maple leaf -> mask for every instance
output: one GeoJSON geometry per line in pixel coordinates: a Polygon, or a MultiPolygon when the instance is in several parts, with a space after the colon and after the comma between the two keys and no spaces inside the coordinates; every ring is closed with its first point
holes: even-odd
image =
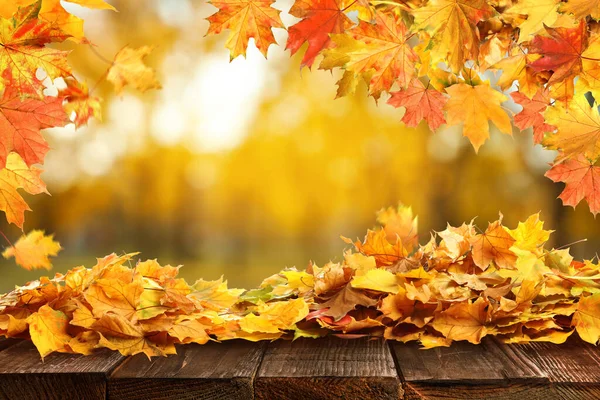
{"type": "Polygon", "coordinates": [[[513,230],[509,230],[510,234],[515,240],[514,246],[519,248],[525,250],[535,253],[548,241],[550,235],[553,231],[543,230],[544,222],[539,219],[539,213],[531,215],[525,222],[519,222],[517,228],[513,230]]]}
{"type": "Polygon", "coordinates": [[[351,284],[353,288],[361,289],[365,289],[382,292],[395,294],[399,292],[400,288],[400,281],[396,275],[384,269],[373,269],[368,271],[363,275],[352,278],[351,284]]]}
{"type": "Polygon", "coordinates": [[[345,11],[353,3],[348,0],[296,0],[288,13],[302,20],[288,28],[289,34],[286,49],[290,49],[292,56],[300,49],[304,43],[308,43],[308,47],[302,59],[302,65],[311,67],[318,54],[330,45],[330,35],[343,33],[348,28],[353,25],[352,21],[345,15],[345,11]]]}
{"type": "Polygon", "coordinates": [[[228,289],[227,285],[227,281],[223,281],[222,276],[219,280],[211,281],[198,280],[195,284],[191,286],[192,292],[189,296],[190,298],[199,302],[202,306],[217,310],[230,307],[237,302],[239,297],[244,291],[244,289],[228,289]]]}
{"type": "Polygon", "coordinates": [[[432,323],[433,328],[444,335],[447,339],[456,340],[465,340],[475,344],[481,343],[481,338],[487,335],[486,325],[487,319],[487,311],[488,303],[481,298],[472,303],[469,302],[453,304],[446,310],[436,315],[432,323]]]}
{"type": "Polygon", "coordinates": [[[575,97],[569,104],[567,109],[561,104],[556,104],[545,111],[546,122],[557,127],[557,132],[552,135],[548,135],[542,143],[548,148],[561,151],[566,159],[583,155],[591,160],[600,157],[600,115],[595,107],[591,107],[585,97],[581,95],[575,97]]]}
{"type": "MultiPolygon", "coordinates": [[[[362,21],[354,28],[341,34],[331,36],[336,46],[324,52],[324,58],[320,66],[321,69],[328,69],[343,66],[346,72],[352,75],[351,82],[356,81],[361,75],[368,84],[370,94],[377,100],[382,92],[390,90],[393,84],[397,82],[402,87],[407,87],[409,83],[415,76],[415,65],[418,59],[417,55],[407,43],[410,36],[408,30],[402,21],[394,16],[386,14],[378,14],[374,24],[362,21]]],[[[338,93],[346,94],[354,90],[343,89],[343,85],[349,78],[342,78],[338,93]]],[[[350,87],[356,87],[354,82],[350,87]]]]}
{"type": "Polygon", "coordinates": [[[407,250],[405,249],[401,240],[396,240],[394,244],[390,243],[387,239],[387,234],[384,228],[376,231],[368,230],[367,234],[363,242],[357,241],[353,243],[351,239],[343,238],[346,243],[353,244],[358,251],[367,256],[373,256],[375,259],[378,266],[388,266],[396,263],[407,256],[408,254],[407,250]]]}
{"type": "Polygon", "coordinates": [[[40,177],[42,170],[36,167],[28,167],[18,154],[14,153],[10,153],[7,159],[5,168],[0,171],[0,211],[4,211],[8,222],[13,223],[22,229],[24,221],[24,211],[30,211],[29,207],[17,190],[22,189],[26,192],[34,195],[43,193],[47,193],[46,186],[42,181],[40,177]]]}
{"type": "Polygon", "coordinates": [[[27,320],[29,327],[29,331],[31,339],[41,355],[42,359],[48,355],[56,351],[65,351],[66,344],[71,340],[71,336],[66,332],[69,324],[69,319],[63,312],[54,310],[47,305],[43,305],[33,314],[27,320]]]}
{"type": "Polygon", "coordinates": [[[11,257],[15,257],[16,263],[28,270],[44,268],[50,270],[52,265],[48,257],[57,255],[61,248],[60,244],[53,240],[53,235],[46,237],[43,231],[35,230],[23,236],[12,246],[6,249],[1,255],[8,260],[11,257]]]}
{"type": "Polygon", "coordinates": [[[64,109],[69,117],[75,116],[73,120],[77,128],[86,125],[92,117],[101,122],[102,118],[101,104],[102,100],[101,98],[91,95],[86,84],[72,79],[66,79],[67,87],[60,91],[60,96],[64,101],[64,109]]]}
{"type": "Polygon", "coordinates": [[[470,241],[472,246],[473,260],[476,265],[483,270],[486,270],[492,261],[498,268],[515,269],[517,257],[510,249],[516,242],[501,224],[502,216],[499,220],[489,224],[485,233],[474,236],[470,241]]]}
{"type": "Polygon", "coordinates": [[[554,28],[544,27],[549,37],[541,36],[536,36],[531,43],[529,51],[534,54],[541,54],[540,58],[528,65],[535,71],[552,71],[553,73],[548,82],[549,85],[562,81],[569,77],[577,75],[581,71],[582,65],[582,54],[588,44],[587,26],[582,20],[576,28],[554,28]]]}
{"type": "Polygon", "coordinates": [[[492,89],[487,82],[484,84],[473,86],[466,83],[461,83],[450,86],[446,90],[450,97],[445,107],[448,125],[455,125],[463,122],[463,136],[468,137],[476,152],[477,152],[489,137],[489,121],[492,121],[501,132],[512,136],[512,127],[510,119],[507,113],[501,108],[501,103],[507,100],[506,96],[499,92],[492,89]]]}
{"type": "Polygon", "coordinates": [[[468,59],[477,60],[480,41],[477,23],[491,17],[496,11],[484,0],[430,0],[425,7],[411,11],[415,18],[415,24],[431,33],[432,60],[447,60],[450,67],[454,72],[460,71],[468,59]]]}
{"type": "Polygon", "coordinates": [[[583,199],[587,200],[590,211],[595,215],[600,213],[600,168],[583,156],[580,156],[574,159],[568,159],[554,166],[544,175],[555,182],[563,182],[567,185],[559,197],[565,206],[571,206],[575,208],[583,199]]]}
{"type": "Polygon", "coordinates": [[[276,43],[271,28],[285,28],[279,16],[280,11],[272,7],[273,1],[269,0],[210,0],[212,5],[218,8],[217,12],[208,18],[210,24],[207,35],[218,34],[224,29],[230,30],[225,46],[230,50],[230,61],[240,55],[246,56],[246,51],[250,37],[254,39],[255,45],[266,58],[269,46],[276,43]]]}
{"type": "Polygon", "coordinates": [[[43,69],[49,78],[67,77],[73,75],[67,61],[67,56],[69,52],[45,47],[46,43],[63,41],[70,36],[48,22],[39,18],[34,4],[31,7],[20,10],[13,19],[0,19],[0,69],[4,86],[11,87],[21,96],[43,96],[42,91],[44,87],[36,75],[38,68],[43,69]]]}
{"type": "Polygon", "coordinates": [[[550,93],[546,90],[539,90],[531,99],[519,92],[515,92],[511,93],[511,96],[515,102],[523,107],[522,111],[514,116],[514,123],[519,129],[524,130],[533,126],[534,142],[539,145],[542,141],[546,132],[553,132],[557,127],[547,124],[544,118],[544,112],[551,104],[550,93]]]}
{"type": "Polygon", "coordinates": [[[392,93],[387,103],[397,108],[402,106],[406,110],[402,120],[408,127],[417,127],[422,120],[426,121],[430,129],[434,131],[446,122],[443,112],[447,99],[444,95],[436,90],[425,87],[419,79],[413,79],[406,89],[392,93]]]}
{"type": "Polygon", "coordinates": [[[561,4],[560,11],[565,13],[572,14],[574,18],[579,19],[585,19],[588,15],[597,20],[600,20],[600,0],[568,0],[567,2],[561,4]]]}
{"type": "Polygon", "coordinates": [[[251,334],[258,332],[265,333],[278,333],[283,330],[291,329],[293,325],[303,319],[309,312],[308,306],[304,299],[287,300],[273,303],[263,303],[258,306],[257,310],[258,315],[251,313],[247,315],[238,322],[242,330],[251,334]]]}
{"type": "Polygon", "coordinates": [[[326,301],[320,304],[319,307],[327,310],[322,313],[322,315],[331,316],[336,322],[342,318],[349,312],[359,306],[370,307],[377,304],[377,300],[366,295],[363,291],[355,289],[350,285],[345,285],[342,289],[337,292],[326,301]]]}
{"type": "Polygon", "coordinates": [[[538,91],[540,86],[534,72],[528,65],[541,57],[539,54],[526,53],[520,52],[502,60],[494,64],[491,68],[502,70],[502,73],[497,83],[502,90],[507,90],[513,85],[514,81],[518,81],[519,85],[519,92],[529,98],[533,97],[538,91]]]}
{"type": "Polygon", "coordinates": [[[176,349],[173,343],[167,343],[165,344],[157,343],[144,336],[136,337],[106,337],[100,333],[100,339],[97,347],[105,347],[109,349],[117,351],[124,356],[128,356],[138,354],[145,354],[150,359],[154,356],[164,356],[176,354],[176,349]]]}
{"type": "Polygon", "coordinates": [[[13,16],[18,10],[21,7],[29,6],[33,3],[39,0],[0,0],[0,17],[5,19],[9,19],[13,17],[13,16]]]}
{"type": "Polygon", "coordinates": [[[9,86],[5,90],[3,96],[0,100],[0,169],[5,167],[9,153],[14,152],[18,153],[28,166],[44,162],[44,157],[50,148],[40,133],[41,129],[64,126],[70,122],[63,108],[61,98],[51,97],[22,99],[19,95],[16,88],[9,86]]]}
{"type": "Polygon", "coordinates": [[[577,310],[573,316],[572,323],[581,339],[592,344],[597,344],[600,339],[600,292],[589,296],[584,296],[580,298],[577,306],[577,310]]]}
{"type": "Polygon", "coordinates": [[[85,292],[85,300],[91,305],[95,316],[99,318],[108,312],[120,315],[130,320],[134,320],[139,307],[140,299],[143,289],[141,277],[139,275],[134,279],[104,277],[95,281],[85,292]]]}
{"type": "Polygon", "coordinates": [[[148,46],[143,46],[137,49],[134,49],[127,46],[120,50],[115,56],[113,63],[108,72],[106,79],[110,82],[114,84],[116,93],[120,94],[125,86],[129,85],[142,92],[152,89],[159,89],[162,87],[155,77],[155,71],[144,64],[144,59],[152,52],[153,48],[148,46]]]}
{"type": "Polygon", "coordinates": [[[545,27],[543,26],[553,26],[559,17],[558,10],[561,3],[560,0],[521,0],[506,11],[512,13],[526,15],[527,19],[520,23],[519,28],[519,38],[518,43],[521,43],[532,40],[532,36],[545,27]]]}
{"type": "Polygon", "coordinates": [[[105,2],[105,0],[64,0],[68,2],[77,4],[88,8],[97,9],[102,9],[116,11],[115,7],[105,2]]]}
{"type": "Polygon", "coordinates": [[[411,207],[404,206],[401,204],[397,207],[390,207],[379,210],[376,215],[377,222],[382,225],[387,237],[388,242],[394,243],[399,239],[406,251],[411,252],[413,248],[418,246],[418,217],[414,217],[413,212],[411,207]]]}

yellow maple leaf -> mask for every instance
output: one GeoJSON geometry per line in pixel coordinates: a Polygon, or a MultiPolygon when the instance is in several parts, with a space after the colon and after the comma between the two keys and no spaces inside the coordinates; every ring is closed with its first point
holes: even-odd
{"type": "Polygon", "coordinates": [[[592,344],[597,344],[600,339],[600,292],[589,296],[584,296],[579,299],[577,310],[573,316],[572,323],[581,339],[592,344]]]}
{"type": "Polygon", "coordinates": [[[115,7],[110,4],[106,3],[105,0],[64,0],[68,2],[77,4],[88,8],[99,9],[104,9],[109,10],[116,11],[115,7]]]}
{"type": "Polygon", "coordinates": [[[546,137],[542,143],[550,149],[560,150],[565,157],[574,157],[582,154],[589,159],[594,160],[600,157],[600,115],[596,107],[591,107],[585,97],[580,93],[570,103],[568,108],[559,103],[547,108],[544,115],[547,123],[557,127],[557,132],[546,137]]]}
{"type": "Polygon", "coordinates": [[[201,279],[191,286],[192,291],[189,296],[192,299],[199,302],[203,307],[207,307],[214,310],[218,310],[231,307],[238,301],[239,297],[244,291],[244,289],[228,289],[227,285],[227,281],[223,281],[223,276],[219,280],[211,281],[206,281],[201,279]]]}
{"type": "Polygon", "coordinates": [[[394,274],[384,269],[373,269],[366,272],[365,275],[354,277],[351,282],[351,287],[359,289],[365,289],[388,293],[396,294],[400,291],[399,278],[394,274]]]}
{"type": "Polygon", "coordinates": [[[538,91],[540,86],[533,71],[526,66],[542,56],[538,54],[520,52],[512,56],[505,58],[495,64],[490,68],[502,70],[502,73],[497,83],[500,88],[504,91],[509,89],[513,84],[515,80],[519,82],[519,92],[531,99],[538,91]]]}
{"type": "Polygon", "coordinates": [[[209,2],[220,10],[208,18],[210,24],[207,35],[218,34],[225,29],[231,30],[226,42],[226,46],[230,51],[230,59],[232,60],[241,54],[245,57],[249,39],[254,38],[255,45],[262,53],[266,57],[269,46],[276,43],[271,28],[285,28],[279,16],[280,11],[272,7],[273,1],[269,0],[213,0],[209,2]]]}
{"type": "Polygon", "coordinates": [[[600,0],[569,0],[565,3],[562,3],[560,9],[561,12],[572,14],[574,18],[578,19],[582,19],[588,16],[588,15],[597,20],[600,20],[600,0]]]}
{"type": "Polygon", "coordinates": [[[561,3],[561,0],[521,0],[516,4],[507,10],[507,13],[512,13],[526,15],[527,19],[522,22],[519,26],[520,31],[518,43],[520,43],[532,40],[534,34],[543,29],[544,25],[549,26],[553,26],[559,17],[558,9],[561,3]]]}
{"type": "Polygon", "coordinates": [[[17,264],[28,270],[44,268],[48,270],[52,269],[52,265],[49,256],[56,256],[62,248],[59,243],[53,240],[53,235],[46,236],[43,231],[35,230],[23,236],[12,246],[6,249],[2,254],[4,258],[14,257],[17,264]]]}
{"type": "Polygon", "coordinates": [[[71,340],[71,336],[66,332],[69,324],[69,318],[61,311],[54,310],[47,305],[43,305],[39,310],[28,318],[30,337],[40,354],[42,359],[53,352],[58,351],[64,351],[67,343],[71,340]]]}
{"type": "Polygon", "coordinates": [[[431,53],[433,61],[446,61],[454,72],[460,71],[467,60],[477,60],[480,40],[477,28],[477,23],[490,17],[495,14],[495,10],[484,0],[430,0],[425,7],[415,9],[412,13],[415,17],[415,24],[431,33],[431,53]]]}
{"type": "Polygon", "coordinates": [[[239,322],[240,328],[245,332],[251,334],[259,332],[262,333],[278,333],[284,330],[292,329],[293,325],[304,318],[309,313],[308,305],[303,298],[270,303],[260,303],[256,310],[257,314],[251,313],[243,317],[239,322]]]}
{"type": "Polygon", "coordinates": [[[27,6],[39,0],[0,0],[0,17],[7,19],[10,19],[17,11],[21,7],[27,6]]]}
{"type": "Polygon", "coordinates": [[[114,84],[116,93],[120,94],[125,86],[129,85],[142,92],[152,89],[159,89],[162,87],[155,76],[155,71],[144,64],[144,59],[152,52],[153,48],[149,46],[143,46],[136,49],[126,46],[117,53],[107,75],[107,80],[114,84]]]}
{"type": "Polygon", "coordinates": [[[447,112],[447,124],[452,125],[463,123],[463,135],[469,139],[475,150],[477,152],[489,137],[489,121],[493,122],[500,131],[505,134],[512,135],[512,127],[510,118],[506,111],[501,107],[501,103],[508,100],[506,96],[490,87],[487,83],[475,86],[464,83],[455,84],[445,89],[451,97],[446,104],[445,109],[447,112]]]}
{"type": "Polygon", "coordinates": [[[509,230],[509,232],[516,241],[514,244],[515,247],[535,253],[537,253],[549,239],[550,235],[553,230],[543,230],[544,222],[539,219],[539,213],[531,215],[525,222],[519,222],[517,228],[513,230],[509,230]]]}

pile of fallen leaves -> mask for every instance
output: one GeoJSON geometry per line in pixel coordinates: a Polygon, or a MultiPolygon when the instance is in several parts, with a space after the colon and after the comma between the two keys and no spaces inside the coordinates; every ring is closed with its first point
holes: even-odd
{"type": "Polygon", "coordinates": [[[211,281],[200,280],[191,285],[177,277],[179,267],[163,266],[152,260],[131,264],[135,254],[106,256],[90,269],[78,267],[65,274],[32,282],[0,297],[0,335],[31,339],[43,357],[53,352],[89,354],[97,348],[108,348],[126,355],[144,353],[148,356],[162,356],[176,353],[176,344],[243,339],[252,341],[307,337],[315,338],[331,334],[351,338],[366,336],[402,341],[419,341],[425,347],[448,346],[456,339],[478,344],[485,335],[493,335],[508,343],[539,341],[562,343],[575,331],[584,340],[595,344],[600,339],[600,266],[590,261],[575,262],[567,249],[544,249],[551,232],[544,229],[538,215],[533,215],[512,230],[503,226],[501,219],[490,224],[483,233],[472,222],[434,233],[427,244],[419,246],[417,239],[417,223],[409,207],[382,209],[378,215],[379,229],[369,230],[364,240],[353,243],[355,251],[345,250],[342,262],[331,262],[321,267],[311,263],[305,271],[287,269],[266,279],[255,290],[229,289],[223,280],[211,281]]]}

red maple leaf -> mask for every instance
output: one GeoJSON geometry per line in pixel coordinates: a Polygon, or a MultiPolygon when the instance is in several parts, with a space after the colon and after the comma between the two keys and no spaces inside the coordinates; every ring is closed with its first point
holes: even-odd
{"type": "Polygon", "coordinates": [[[582,20],[577,28],[555,28],[545,27],[546,31],[550,37],[537,35],[533,40],[529,49],[530,53],[541,54],[541,58],[528,65],[537,72],[544,71],[553,71],[553,75],[548,82],[550,84],[560,82],[569,76],[577,75],[581,69],[582,54],[588,45],[587,24],[582,20]]]}
{"type": "Polygon", "coordinates": [[[289,13],[294,16],[303,19],[289,28],[289,35],[286,48],[291,50],[292,55],[296,53],[306,41],[308,44],[308,48],[302,60],[302,65],[310,67],[321,50],[327,47],[330,42],[330,34],[342,33],[352,25],[352,21],[344,14],[344,0],[296,0],[289,13]]]}
{"type": "Polygon", "coordinates": [[[600,167],[594,165],[594,163],[582,156],[577,157],[579,158],[566,160],[554,166],[544,175],[555,182],[563,182],[567,185],[559,197],[563,202],[563,204],[574,207],[585,198],[589,206],[590,211],[595,215],[600,213],[600,167]]]}

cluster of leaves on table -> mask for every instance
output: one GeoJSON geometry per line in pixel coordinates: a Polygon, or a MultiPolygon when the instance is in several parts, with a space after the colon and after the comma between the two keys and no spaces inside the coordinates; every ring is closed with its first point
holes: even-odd
{"type": "Polygon", "coordinates": [[[409,207],[382,209],[377,215],[381,228],[368,231],[364,241],[351,242],[356,250],[345,250],[342,262],[331,262],[321,267],[311,263],[306,270],[286,269],[266,279],[255,290],[229,289],[222,279],[211,281],[199,280],[191,285],[177,278],[179,267],[163,266],[152,260],[131,264],[135,254],[112,255],[99,259],[93,268],[78,267],[53,278],[41,278],[0,297],[0,335],[31,339],[43,357],[53,352],[89,354],[97,348],[108,348],[126,355],[143,353],[150,357],[176,353],[176,344],[243,339],[252,341],[307,337],[316,338],[330,334],[348,338],[367,336],[402,341],[419,341],[425,347],[448,346],[454,341],[480,342],[484,336],[493,335],[508,343],[539,341],[562,343],[575,331],[583,340],[596,344],[600,337],[600,264],[574,261],[567,249],[544,249],[551,232],[544,229],[538,215],[533,215],[514,229],[503,227],[501,217],[482,232],[472,222],[433,233],[429,243],[418,245],[417,223],[409,207]]]}
{"type": "MultiPolygon", "coordinates": [[[[501,105],[508,100],[505,90],[524,109],[514,116],[514,125],[521,129],[533,128],[535,142],[559,152],[547,176],[555,182],[563,182],[567,185],[560,197],[565,205],[574,206],[586,198],[592,214],[600,213],[600,117],[596,107],[600,92],[600,2],[585,0],[296,0],[289,13],[300,20],[289,27],[286,47],[294,54],[306,44],[302,65],[311,67],[321,55],[319,69],[344,71],[338,85],[338,97],[354,93],[359,82],[365,81],[370,95],[377,100],[385,92],[389,93],[388,104],[406,109],[402,121],[409,126],[417,126],[423,119],[434,132],[443,124],[463,126],[463,135],[469,139],[476,151],[488,140],[491,121],[501,133],[512,135],[511,113],[501,105]],[[498,71],[500,75],[496,88],[481,76],[485,71],[498,71]]],[[[269,46],[276,42],[270,28],[285,28],[271,0],[211,0],[218,11],[210,17],[209,34],[217,34],[226,28],[230,31],[226,44],[232,59],[246,53],[249,39],[253,38],[258,49],[266,56],[269,46]]]]}

